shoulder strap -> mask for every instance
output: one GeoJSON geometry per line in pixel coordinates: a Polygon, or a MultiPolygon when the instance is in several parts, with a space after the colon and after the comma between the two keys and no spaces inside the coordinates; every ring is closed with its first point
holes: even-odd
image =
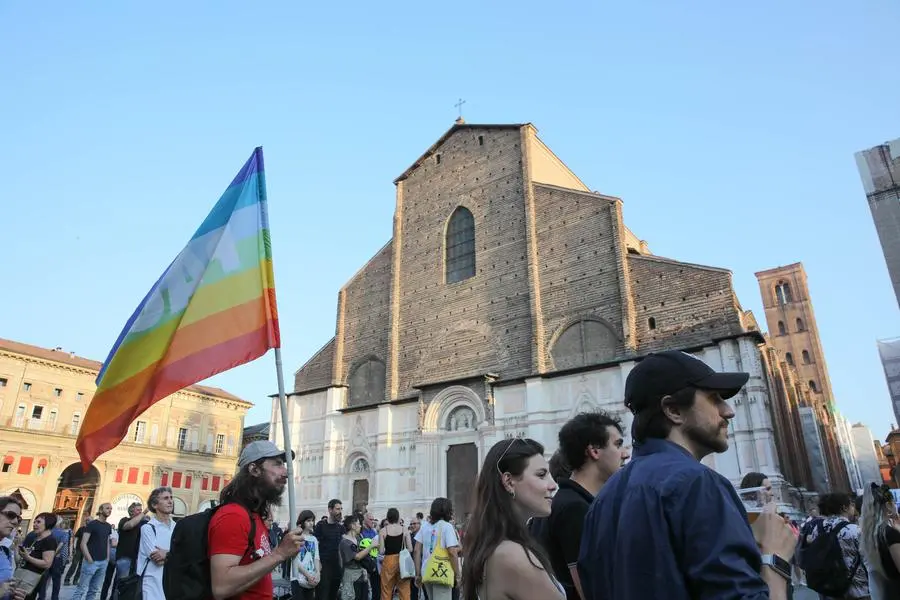
{"type": "Polygon", "coordinates": [[[250,529],[248,537],[248,547],[246,552],[244,556],[247,556],[248,554],[252,555],[254,552],[256,533],[256,525],[255,520],[249,509],[244,508],[247,512],[250,524],[250,529]]]}

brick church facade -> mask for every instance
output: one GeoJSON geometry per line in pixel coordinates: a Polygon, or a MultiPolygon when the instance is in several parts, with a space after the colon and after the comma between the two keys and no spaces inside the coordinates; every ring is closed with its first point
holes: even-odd
{"type": "MultiPolygon", "coordinates": [[[[752,315],[740,308],[728,270],[657,257],[623,223],[622,200],[592,191],[538,138],[533,125],[471,125],[458,122],[397,179],[393,237],[339,290],[335,336],[296,372],[288,414],[297,453],[296,480],[299,506],[319,510],[331,496],[380,511],[395,505],[404,515],[427,508],[434,496],[450,497],[461,520],[468,510],[468,495],[484,455],[494,442],[517,434],[535,438],[553,451],[560,426],[579,411],[598,408],[620,415],[628,430],[631,420],[622,403],[624,381],[637,356],[664,349],[680,349],[694,354],[718,370],[749,371],[750,382],[736,398],[730,449],[706,462],[736,482],[747,471],[760,470],[781,481],[771,415],[768,382],[761,355],[762,336],[752,315]]],[[[281,431],[278,410],[273,407],[273,437],[279,442],[281,431]]]]}

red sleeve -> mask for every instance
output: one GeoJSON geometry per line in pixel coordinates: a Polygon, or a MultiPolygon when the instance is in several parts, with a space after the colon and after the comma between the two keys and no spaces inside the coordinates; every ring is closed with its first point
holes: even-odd
{"type": "Polygon", "coordinates": [[[227,505],[222,507],[213,515],[208,531],[208,541],[209,555],[225,554],[242,557],[246,554],[250,529],[250,522],[248,513],[243,507],[236,505],[227,505]]]}

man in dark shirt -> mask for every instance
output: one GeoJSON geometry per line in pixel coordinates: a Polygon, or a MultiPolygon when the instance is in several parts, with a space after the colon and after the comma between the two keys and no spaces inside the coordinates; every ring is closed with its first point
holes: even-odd
{"type": "Polygon", "coordinates": [[[745,510],[732,484],[724,477],[699,462],[710,453],[728,450],[728,423],[736,414],[725,400],[738,394],[749,378],[748,373],[717,373],[697,358],[683,352],[671,351],[648,355],[633,368],[625,383],[625,404],[634,414],[632,432],[635,446],[633,461],[609,480],[596,497],[585,520],[578,570],[586,600],[643,600],[661,598],[668,600],[740,600],[786,599],[791,566],[785,564],[793,554],[795,542],[792,531],[769,505],[751,529],[745,510]]]}
{"type": "Polygon", "coordinates": [[[83,522],[83,525],[76,530],[73,537],[72,560],[71,564],[65,576],[64,585],[68,586],[73,584],[78,585],[83,558],[80,546],[81,539],[86,527],[92,521],[91,517],[86,517],[83,522]]]}
{"type": "Polygon", "coordinates": [[[328,504],[328,513],[326,521],[319,521],[314,530],[314,534],[320,545],[320,557],[322,569],[320,582],[317,588],[323,596],[323,600],[336,600],[342,576],[342,570],[339,555],[339,545],[344,532],[344,527],[342,521],[342,502],[337,499],[331,499],[328,504]]]}
{"type": "Polygon", "coordinates": [[[112,511],[112,505],[106,502],[100,506],[96,519],[86,525],[80,544],[84,562],[81,577],[77,588],[73,596],[73,600],[94,600],[100,594],[108,563],[112,527],[107,521],[112,511]]]}
{"type": "Polygon", "coordinates": [[[629,452],[624,443],[621,422],[602,411],[580,413],[565,424],[559,432],[559,452],[565,464],[572,469],[569,477],[559,481],[559,488],[552,502],[552,508],[541,540],[547,552],[557,578],[564,587],[568,600],[584,600],[578,575],[577,566],[585,517],[595,496],[608,479],[619,470],[629,457],[629,452]]]}
{"type": "MultiPolygon", "coordinates": [[[[140,502],[134,502],[128,508],[128,516],[120,519],[117,529],[119,538],[115,550],[115,576],[117,582],[138,570],[136,563],[140,540],[141,527],[150,520],[148,516],[149,508],[144,509],[140,502]]],[[[113,598],[117,597],[116,591],[113,598]]]]}

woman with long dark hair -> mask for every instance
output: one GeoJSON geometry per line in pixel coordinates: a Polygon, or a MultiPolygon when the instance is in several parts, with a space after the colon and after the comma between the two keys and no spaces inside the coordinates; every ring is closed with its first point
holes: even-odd
{"type": "Polygon", "coordinates": [[[463,600],[566,600],[565,591],[553,576],[549,559],[527,530],[526,523],[532,517],[545,517],[550,514],[552,495],[558,487],[550,474],[543,445],[531,439],[514,438],[496,443],[487,454],[476,484],[476,496],[466,537],[466,557],[462,571],[463,600]]]}

